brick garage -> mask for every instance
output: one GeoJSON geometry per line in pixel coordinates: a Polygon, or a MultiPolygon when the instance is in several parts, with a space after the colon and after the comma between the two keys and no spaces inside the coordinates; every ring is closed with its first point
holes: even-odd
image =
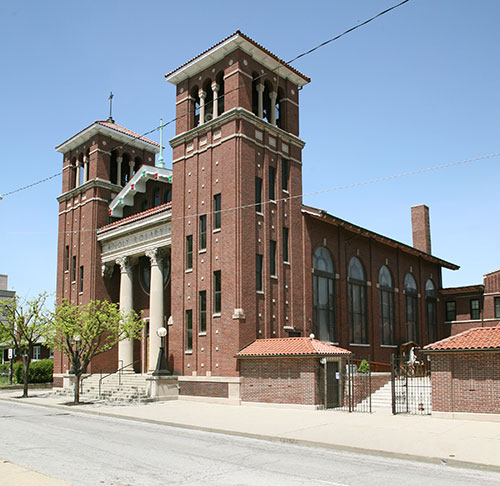
{"type": "Polygon", "coordinates": [[[325,361],[335,361],[339,363],[339,368],[344,367],[350,352],[344,349],[310,338],[305,338],[259,339],[242,349],[236,356],[239,361],[239,368],[242,379],[241,394],[242,401],[287,404],[314,405],[325,405],[325,361]]]}
{"type": "Polygon", "coordinates": [[[484,327],[471,329],[456,335],[426,346],[424,351],[431,355],[433,412],[448,412],[500,414],[500,327],[484,327]]]}

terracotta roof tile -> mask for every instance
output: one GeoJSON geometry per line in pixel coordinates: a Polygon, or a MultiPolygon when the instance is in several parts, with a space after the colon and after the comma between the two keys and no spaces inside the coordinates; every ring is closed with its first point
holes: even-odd
{"type": "Polygon", "coordinates": [[[116,131],[145,142],[149,143],[158,147],[161,146],[156,142],[151,140],[126,128],[111,122],[107,121],[96,121],[95,123],[108,128],[112,129],[116,131]]]}
{"type": "Polygon", "coordinates": [[[331,355],[349,355],[351,352],[343,348],[308,337],[296,337],[294,338],[281,338],[259,339],[256,340],[239,351],[236,355],[237,358],[246,357],[281,356],[301,356],[314,355],[318,356],[331,355]]]}
{"type": "Polygon", "coordinates": [[[281,64],[288,67],[292,71],[299,76],[308,82],[310,82],[310,78],[299,71],[264,47],[243,33],[239,30],[238,30],[222,40],[185,63],[165,75],[167,78],[184,67],[225,42],[229,39],[237,35],[241,36],[243,38],[270,56],[281,64]]]}
{"type": "Polygon", "coordinates": [[[150,216],[171,208],[172,204],[171,202],[168,202],[141,212],[133,214],[127,217],[118,220],[104,226],[98,229],[98,233],[102,233],[120,226],[149,217],[150,216]]]}
{"type": "Polygon", "coordinates": [[[500,326],[496,327],[483,327],[470,329],[458,334],[428,345],[424,347],[424,350],[432,351],[461,350],[475,350],[500,349],[500,326]]]}

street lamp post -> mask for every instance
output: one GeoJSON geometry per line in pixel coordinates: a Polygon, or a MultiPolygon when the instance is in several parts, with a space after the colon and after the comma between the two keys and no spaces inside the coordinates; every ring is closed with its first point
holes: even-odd
{"type": "Polygon", "coordinates": [[[169,375],[172,373],[168,369],[166,360],[165,349],[165,339],[167,335],[167,329],[164,327],[160,327],[156,332],[161,339],[161,343],[158,356],[156,368],[152,375],[155,376],[162,376],[169,375]]]}

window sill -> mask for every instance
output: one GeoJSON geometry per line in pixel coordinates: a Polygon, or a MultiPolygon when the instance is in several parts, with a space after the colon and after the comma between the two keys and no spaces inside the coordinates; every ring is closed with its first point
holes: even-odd
{"type": "Polygon", "coordinates": [[[265,294],[263,290],[258,290],[255,292],[259,295],[263,295],[265,294]]]}
{"type": "Polygon", "coordinates": [[[268,203],[272,204],[277,205],[277,201],[273,199],[270,199],[269,198],[268,203]]]}
{"type": "Polygon", "coordinates": [[[260,211],[256,211],[256,215],[263,217],[264,217],[264,213],[260,211]]]}
{"type": "Polygon", "coordinates": [[[83,291],[79,291],[79,295],[83,295],[83,291]]]}
{"type": "Polygon", "coordinates": [[[64,271],[64,274],[68,274],[69,273],[69,269],[68,269],[64,271]]]}
{"type": "Polygon", "coordinates": [[[283,264],[286,265],[290,266],[290,262],[288,261],[283,261],[283,264]]]}
{"type": "Polygon", "coordinates": [[[278,276],[276,275],[270,275],[270,278],[273,279],[278,280],[278,276]]]}
{"type": "Polygon", "coordinates": [[[219,312],[215,313],[213,313],[212,316],[213,318],[217,318],[221,317],[221,313],[219,312]]]}
{"type": "Polygon", "coordinates": [[[208,334],[205,332],[201,332],[197,335],[200,336],[205,336],[208,334]]]}
{"type": "Polygon", "coordinates": [[[368,343],[349,343],[349,346],[355,346],[366,347],[370,347],[370,344],[368,343]]]}
{"type": "Polygon", "coordinates": [[[221,228],[217,228],[212,231],[213,234],[217,233],[221,231],[221,228]]]}
{"type": "Polygon", "coordinates": [[[381,344],[380,347],[383,348],[398,348],[398,345],[397,345],[381,344]]]}
{"type": "Polygon", "coordinates": [[[207,249],[205,248],[202,249],[197,252],[200,254],[206,253],[207,251],[207,249]]]}
{"type": "Polygon", "coordinates": [[[191,267],[190,269],[186,269],[185,272],[186,274],[191,273],[192,273],[193,269],[191,267]]]}
{"type": "Polygon", "coordinates": [[[187,351],[185,351],[185,354],[188,355],[192,355],[193,353],[193,351],[191,350],[187,351]]]}
{"type": "Polygon", "coordinates": [[[286,189],[282,189],[282,192],[286,194],[289,194],[289,191],[286,189]]]}

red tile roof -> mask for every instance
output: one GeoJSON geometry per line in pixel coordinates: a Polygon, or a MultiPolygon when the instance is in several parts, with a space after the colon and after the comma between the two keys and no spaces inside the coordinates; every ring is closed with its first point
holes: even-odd
{"type": "Polygon", "coordinates": [[[294,337],[292,338],[282,338],[260,339],[256,340],[239,351],[236,355],[237,358],[248,357],[281,356],[313,356],[336,355],[348,355],[352,353],[345,349],[308,337],[294,337]]]}
{"type": "Polygon", "coordinates": [[[133,214],[127,217],[118,220],[108,224],[98,229],[98,233],[102,233],[120,226],[143,219],[171,208],[172,204],[171,202],[168,202],[141,212],[133,214]]]}
{"type": "Polygon", "coordinates": [[[156,142],[151,140],[126,128],[111,122],[107,121],[96,121],[95,123],[122,133],[129,136],[140,140],[149,143],[158,147],[161,146],[156,142]]]}
{"type": "Polygon", "coordinates": [[[243,33],[239,30],[238,30],[222,40],[193,58],[172,71],[166,74],[165,77],[167,78],[173,74],[189,64],[225,42],[229,39],[237,35],[238,35],[252,44],[261,50],[281,64],[287,67],[297,75],[299,76],[309,83],[310,82],[310,78],[299,71],[258,43],[243,33]]]}
{"type": "Polygon", "coordinates": [[[474,328],[425,346],[423,350],[434,351],[463,350],[489,350],[496,349],[500,350],[500,326],[498,327],[486,327],[474,328]]]}

